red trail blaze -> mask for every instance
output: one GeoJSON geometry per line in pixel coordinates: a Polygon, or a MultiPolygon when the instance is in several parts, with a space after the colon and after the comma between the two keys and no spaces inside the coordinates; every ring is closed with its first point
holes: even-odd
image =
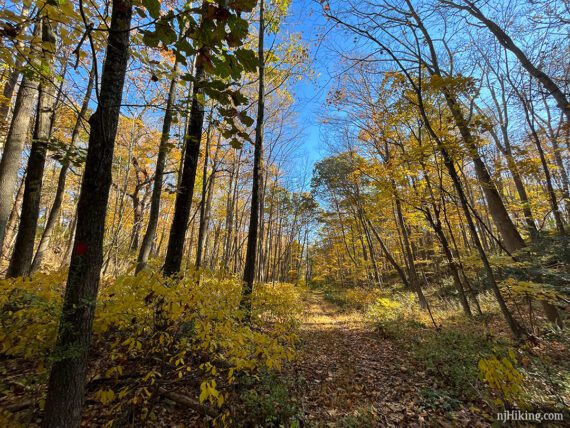
{"type": "Polygon", "coordinates": [[[86,243],[76,243],[74,249],[74,254],[80,256],[84,255],[87,251],[88,246],[87,245],[86,243]]]}

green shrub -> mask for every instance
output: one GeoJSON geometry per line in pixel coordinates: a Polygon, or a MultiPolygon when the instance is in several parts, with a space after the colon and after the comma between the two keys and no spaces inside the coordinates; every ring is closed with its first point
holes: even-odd
{"type": "Polygon", "coordinates": [[[301,414],[301,410],[297,403],[292,399],[290,392],[292,385],[292,380],[282,376],[278,378],[274,373],[264,372],[256,376],[244,376],[240,379],[241,395],[241,401],[243,405],[243,419],[236,422],[240,425],[262,427],[298,427],[301,414]]]}
{"type": "Polygon", "coordinates": [[[428,374],[439,377],[448,384],[454,396],[474,400],[477,396],[477,386],[479,382],[479,376],[478,363],[480,359],[488,357],[493,354],[493,346],[497,345],[492,343],[484,336],[472,331],[462,331],[446,329],[438,332],[434,331],[429,333],[425,332],[424,337],[413,346],[413,350],[417,357],[425,366],[428,374]]]}
{"type": "Polygon", "coordinates": [[[460,401],[450,396],[449,392],[446,391],[436,390],[430,388],[426,388],[421,390],[420,395],[421,398],[419,404],[424,409],[441,409],[447,411],[453,411],[458,409],[463,405],[460,401]]]}

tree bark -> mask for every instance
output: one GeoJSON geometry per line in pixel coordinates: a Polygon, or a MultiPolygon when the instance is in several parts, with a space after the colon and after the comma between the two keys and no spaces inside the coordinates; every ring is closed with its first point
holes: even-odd
{"type": "Polygon", "coordinates": [[[170,133],[176,96],[176,88],[178,80],[176,75],[178,70],[178,64],[176,63],[173,70],[174,76],[170,83],[168,95],[157,159],[155,172],[153,180],[153,188],[151,198],[151,203],[147,228],[142,242],[137,261],[136,274],[143,270],[148,261],[156,234],[160,212],[160,204],[166,161],[169,149],[168,144],[170,137],[170,133]]]}
{"type": "Polygon", "coordinates": [[[179,186],[175,202],[175,209],[171,226],[166,256],[163,267],[163,275],[168,276],[179,275],[182,262],[185,238],[189,220],[201,142],[204,117],[204,107],[200,99],[203,93],[202,87],[205,74],[203,65],[197,60],[194,73],[195,83],[192,90],[192,102],[186,137],[186,148],[184,156],[184,163],[179,186]]]}
{"type": "Polygon", "coordinates": [[[196,269],[200,268],[202,263],[202,259],[204,240],[206,232],[208,219],[206,213],[207,207],[206,202],[208,191],[208,179],[207,175],[209,159],[209,154],[211,138],[212,126],[211,122],[212,118],[210,113],[208,128],[206,133],[206,137],[203,168],[202,179],[202,183],[201,200],[199,222],[198,235],[195,265],[196,269]]]}
{"type": "Polygon", "coordinates": [[[249,319],[251,312],[251,297],[255,275],[257,240],[259,226],[260,192],[263,164],[263,132],[265,93],[264,75],[265,73],[264,40],[265,25],[264,16],[264,0],[259,0],[259,6],[258,64],[258,98],[255,137],[252,191],[251,200],[251,206],[246,255],[243,279],[242,299],[240,305],[244,309],[246,318],[249,319]]]}
{"type": "Polygon", "coordinates": [[[9,262],[10,250],[13,246],[13,242],[15,235],[20,214],[24,190],[25,176],[20,180],[20,184],[18,187],[18,191],[16,195],[15,201],[8,220],[6,230],[6,236],[0,252],[0,259],[1,261],[5,254],[9,262]]]}
{"type": "MultiPolygon", "coordinates": [[[[11,211],[18,182],[18,173],[22,153],[29,131],[38,92],[38,81],[30,74],[23,77],[15,102],[12,119],[4,147],[0,164],[0,245],[3,241],[6,231],[6,224],[11,211]]],[[[34,65],[39,66],[36,62],[41,56],[41,21],[35,24],[30,54],[34,65]]]]}
{"type": "Polygon", "coordinates": [[[83,101],[76,122],[72,131],[71,138],[68,148],[59,173],[56,191],[50,212],[37,250],[31,268],[32,274],[38,270],[41,266],[43,257],[49,245],[53,231],[59,217],[63,201],[68,171],[69,171],[70,156],[79,136],[79,133],[85,119],[94,84],[94,72],[95,62],[93,62],[83,101]]]}
{"type": "Polygon", "coordinates": [[[12,256],[6,276],[11,278],[30,274],[37,226],[39,214],[43,177],[48,146],[52,130],[56,104],[56,86],[52,81],[54,74],[54,63],[57,40],[57,24],[44,15],[42,19],[42,69],[50,74],[42,77],[40,81],[37,114],[31,149],[28,161],[20,222],[12,256]]]}
{"type": "Polygon", "coordinates": [[[90,119],[91,130],[83,180],[79,199],[76,235],[69,271],[62,312],[54,355],[58,356],[51,369],[44,415],[42,423],[43,428],[79,427],[84,399],[84,387],[89,347],[103,257],[103,243],[107,205],[112,176],[112,165],[114,145],[118,125],[122,95],[129,55],[129,45],[132,4],[130,0],[115,0],[112,4],[112,10],[106,57],[103,67],[98,107],[90,119]]]}

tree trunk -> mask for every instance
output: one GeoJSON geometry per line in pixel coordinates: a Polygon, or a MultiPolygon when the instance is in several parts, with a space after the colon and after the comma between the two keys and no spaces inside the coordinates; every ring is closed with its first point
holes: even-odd
{"type": "Polygon", "coordinates": [[[416,86],[416,93],[419,99],[419,109],[425,124],[430,134],[436,143],[437,147],[443,158],[447,170],[451,178],[460,201],[473,241],[478,253],[479,257],[482,262],[487,281],[493,292],[503,315],[513,335],[517,338],[521,337],[523,333],[522,329],[511,313],[506,304],[498,286],[489,261],[480,241],[476,228],[469,210],[469,205],[458,174],[453,163],[453,161],[443,143],[433,129],[424,107],[422,95],[416,86]]]}
{"type": "Polygon", "coordinates": [[[52,80],[54,74],[54,63],[57,40],[57,23],[52,21],[45,15],[42,19],[42,69],[51,74],[41,77],[39,89],[37,115],[31,149],[28,161],[20,222],[12,256],[6,276],[11,278],[30,274],[37,226],[39,214],[43,176],[44,172],[48,145],[51,135],[56,104],[56,87],[52,80]]]}
{"type": "Polygon", "coordinates": [[[196,256],[195,265],[196,269],[199,269],[202,263],[203,245],[207,227],[206,207],[206,202],[208,186],[208,179],[207,174],[208,168],[210,144],[211,140],[212,126],[211,122],[212,118],[211,114],[210,114],[207,132],[206,131],[206,136],[204,158],[202,178],[201,200],[199,222],[196,256]]]}
{"type": "Polygon", "coordinates": [[[151,198],[151,203],[147,228],[142,242],[137,261],[136,272],[137,273],[144,269],[148,261],[156,234],[160,212],[160,204],[163,182],[165,165],[169,149],[168,144],[170,137],[170,131],[172,122],[176,93],[178,64],[176,63],[173,70],[174,77],[171,81],[167,101],[157,159],[155,172],[153,180],[153,188],[151,198]]]}
{"type": "Polygon", "coordinates": [[[54,355],[58,355],[51,369],[42,427],[46,428],[79,427],[84,399],[84,387],[89,347],[103,257],[103,243],[106,211],[112,176],[112,165],[114,145],[118,125],[122,95],[129,55],[130,26],[132,14],[132,3],[128,0],[115,0],[112,4],[111,24],[108,39],[106,58],[103,66],[98,107],[90,119],[91,130],[84,174],[78,206],[76,236],[69,271],[58,335],[54,355]]]}
{"type": "Polygon", "coordinates": [[[543,170],[545,175],[547,191],[552,212],[554,217],[557,230],[560,235],[565,235],[564,225],[557,201],[556,196],[552,182],[552,179],[546,158],[545,153],[535,127],[534,122],[530,115],[534,113],[528,101],[521,97],[521,100],[524,105],[525,118],[530,130],[532,138],[537,149],[543,170]]]}
{"type": "Polygon", "coordinates": [[[373,233],[380,245],[383,253],[386,258],[396,271],[400,277],[404,286],[407,288],[411,288],[410,282],[408,280],[402,268],[398,264],[389,251],[384,242],[377,231],[374,227],[370,219],[366,219],[373,233]]]}
{"type": "Polygon", "coordinates": [[[175,209],[171,226],[166,256],[163,267],[163,275],[168,276],[179,275],[182,262],[185,238],[189,220],[201,142],[204,117],[204,107],[201,101],[203,91],[202,87],[205,74],[203,65],[196,61],[194,77],[195,81],[192,90],[192,102],[186,137],[186,148],[184,156],[184,163],[179,186],[175,202],[175,209]]]}
{"type": "Polygon", "coordinates": [[[485,164],[479,154],[473,136],[470,131],[460,106],[455,98],[449,90],[443,89],[444,95],[457,127],[470,153],[478,180],[480,181],[491,216],[504,242],[505,248],[511,253],[515,252],[525,246],[524,241],[518,232],[510,217],[485,164]]]}
{"type": "Polygon", "coordinates": [[[401,207],[401,203],[397,191],[395,182],[391,179],[391,183],[395,201],[397,221],[401,229],[404,247],[404,255],[406,258],[409,272],[408,277],[414,290],[418,297],[420,308],[424,309],[428,309],[428,304],[421,288],[418,275],[416,270],[414,258],[411,250],[408,232],[403,215],[401,207]]]}
{"type": "MultiPolygon", "coordinates": [[[[469,205],[453,161],[444,144],[432,127],[423,102],[423,95],[420,88],[416,85],[412,78],[408,75],[410,82],[413,86],[418,98],[418,108],[425,125],[429,133],[435,142],[438,150],[442,156],[446,168],[451,178],[458,196],[474,243],[483,266],[487,281],[493,292],[503,315],[514,337],[520,338],[524,332],[509,310],[497,284],[494,274],[486,254],[482,246],[474,223],[469,210],[469,205]]],[[[424,36],[429,48],[437,73],[439,73],[439,67],[437,64],[437,57],[433,42],[423,23],[415,11],[410,0],[405,0],[413,18],[424,36]]],[[[446,94],[446,99],[451,110],[457,125],[464,139],[467,137],[466,143],[470,143],[469,139],[470,133],[464,136],[463,134],[468,128],[461,123],[456,122],[463,117],[458,107],[448,102],[454,100],[446,94]]]]}
{"type": "MultiPolygon", "coordinates": [[[[0,245],[3,241],[6,231],[6,224],[11,211],[18,181],[18,174],[23,148],[29,132],[30,125],[35,107],[38,90],[38,82],[33,76],[27,75],[23,77],[15,102],[12,119],[4,147],[0,164],[0,245]]],[[[35,25],[30,55],[33,61],[41,57],[41,21],[35,25]]]]}
{"type": "Polygon", "coordinates": [[[265,92],[264,79],[265,70],[264,45],[264,33],[265,29],[264,14],[264,0],[260,0],[259,5],[259,25],[258,48],[258,98],[255,137],[252,191],[251,200],[251,209],[248,233],[247,248],[243,278],[242,299],[240,305],[245,311],[245,318],[249,319],[251,312],[251,297],[255,275],[256,258],[257,254],[257,239],[259,224],[260,192],[263,164],[263,131],[265,92]]]}
{"type": "Polygon", "coordinates": [[[31,267],[32,274],[40,268],[43,257],[50,243],[52,234],[60,213],[64,197],[67,175],[69,170],[70,156],[79,136],[79,133],[86,116],[94,84],[95,62],[93,62],[82,105],[73,129],[70,142],[58,176],[58,182],[54,199],[42,236],[31,267]]]}
{"type": "Polygon", "coordinates": [[[6,231],[6,236],[0,252],[0,262],[4,256],[4,254],[9,261],[10,249],[13,248],[12,242],[15,237],[15,235],[20,214],[24,190],[25,175],[20,182],[13,207],[10,214],[7,224],[6,231]]]}

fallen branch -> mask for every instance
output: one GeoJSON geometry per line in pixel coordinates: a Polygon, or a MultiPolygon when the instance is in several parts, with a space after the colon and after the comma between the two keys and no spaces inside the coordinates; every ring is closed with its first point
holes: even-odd
{"type": "Polygon", "coordinates": [[[185,395],[169,391],[163,388],[159,388],[159,394],[163,397],[173,401],[178,404],[185,406],[203,415],[208,416],[214,418],[218,415],[216,411],[185,395]]]}
{"type": "Polygon", "coordinates": [[[12,413],[16,413],[31,407],[35,406],[36,402],[35,400],[25,400],[17,403],[6,405],[2,405],[1,408],[12,413]]]}

